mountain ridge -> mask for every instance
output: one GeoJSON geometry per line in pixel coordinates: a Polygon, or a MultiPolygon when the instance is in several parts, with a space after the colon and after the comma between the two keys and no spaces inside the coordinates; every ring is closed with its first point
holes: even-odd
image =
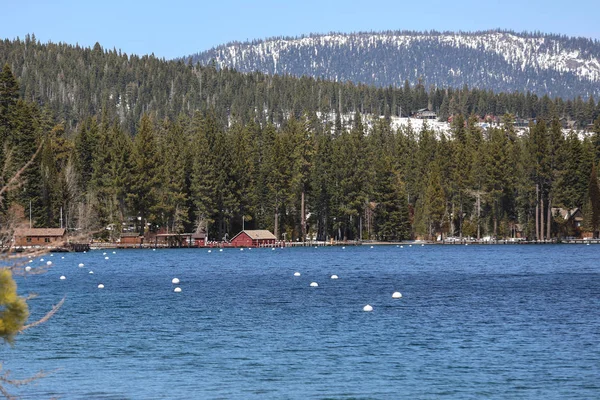
{"type": "Polygon", "coordinates": [[[233,68],[243,72],[259,71],[270,74],[286,74],[384,86],[400,86],[406,79],[413,84],[419,80],[440,87],[460,87],[464,85],[498,91],[530,91],[537,94],[572,98],[579,95],[586,97],[600,95],[600,42],[592,39],[537,33],[518,33],[511,31],[492,30],[473,32],[441,32],[389,31],[377,32],[313,34],[296,37],[278,38],[228,43],[191,56],[192,61],[207,64],[214,60],[217,66],[233,68]]]}

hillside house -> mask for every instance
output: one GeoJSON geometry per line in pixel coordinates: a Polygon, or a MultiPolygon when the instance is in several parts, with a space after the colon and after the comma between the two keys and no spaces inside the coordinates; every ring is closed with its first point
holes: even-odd
{"type": "Polygon", "coordinates": [[[435,112],[431,111],[426,108],[417,111],[414,115],[415,118],[420,119],[430,119],[434,120],[437,119],[437,115],[435,112]]]}
{"type": "Polygon", "coordinates": [[[559,119],[560,124],[563,129],[571,129],[573,130],[577,128],[576,123],[577,125],[577,121],[571,120],[564,117],[563,117],[559,119]]]}
{"type": "Polygon", "coordinates": [[[13,237],[14,245],[19,247],[26,246],[54,246],[63,245],[66,241],[66,230],[63,228],[23,228],[21,229],[15,229],[13,237]]]}

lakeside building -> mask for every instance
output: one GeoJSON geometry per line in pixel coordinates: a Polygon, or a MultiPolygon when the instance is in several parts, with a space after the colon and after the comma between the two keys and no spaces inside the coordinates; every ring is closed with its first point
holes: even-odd
{"type": "Polygon", "coordinates": [[[236,247],[267,247],[276,245],[276,238],[274,234],[267,230],[243,230],[231,239],[231,246],[236,247]]]}
{"type": "Polygon", "coordinates": [[[22,228],[18,229],[15,229],[13,237],[14,245],[19,247],[30,246],[43,246],[41,247],[63,245],[66,241],[66,229],[62,228],[22,228]]]}

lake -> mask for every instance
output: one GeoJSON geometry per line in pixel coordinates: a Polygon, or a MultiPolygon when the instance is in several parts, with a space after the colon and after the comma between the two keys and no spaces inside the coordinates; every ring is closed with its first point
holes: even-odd
{"type": "Polygon", "coordinates": [[[17,278],[20,294],[36,293],[40,296],[29,302],[32,318],[39,318],[65,295],[65,306],[50,321],[19,336],[13,349],[4,344],[0,351],[0,359],[15,378],[25,378],[41,370],[54,372],[35,383],[11,391],[26,398],[99,399],[385,399],[576,398],[600,398],[600,246],[570,245],[424,246],[399,246],[263,249],[228,249],[114,250],[93,250],[87,253],[49,254],[29,264],[36,268],[50,260],[55,264],[45,274],[17,278]],[[402,299],[391,298],[394,291],[402,292],[402,299]],[[366,304],[373,306],[373,312],[362,311],[366,304]],[[177,286],[170,282],[174,277],[181,279],[177,286]]]}

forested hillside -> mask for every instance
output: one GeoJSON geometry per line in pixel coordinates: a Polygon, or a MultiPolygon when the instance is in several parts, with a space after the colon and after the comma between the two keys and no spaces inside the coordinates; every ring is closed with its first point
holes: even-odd
{"type": "Polygon", "coordinates": [[[598,96],[600,92],[600,43],[591,39],[534,33],[520,33],[497,30],[478,32],[427,32],[399,31],[316,34],[299,37],[284,37],[227,44],[193,55],[191,60],[206,65],[213,61],[220,67],[235,68],[242,72],[259,71],[270,74],[290,74],[296,76],[308,76],[344,82],[348,81],[380,86],[401,86],[406,79],[413,85],[421,79],[428,85],[444,88],[465,86],[505,92],[528,91],[543,96],[573,98],[577,96],[598,96]]]}
{"type": "Polygon", "coordinates": [[[22,40],[0,41],[0,65],[7,63],[20,83],[20,93],[24,100],[43,105],[65,124],[65,129],[69,132],[91,115],[106,114],[109,119],[117,119],[127,132],[134,133],[142,114],[147,113],[161,119],[167,117],[172,120],[183,114],[190,116],[196,111],[206,112],[211,109],[223,128],[235,121],[242,123],[256,121],[262,125],[270,123],[280,127],[292,113],[297,118],[305,111],[323,116],[335,113],[407,116],[422,107],[437,111],[443,120],[455,113],[499,116],[510,113],[519,118],[551,119],[555,116],[575,120],[581,128],[593,122],[600,112],[600,107],[592,97],[584,101],[579,92],[572,98],[562,99],[522,92],[502,93],[465,87],[443,89],[426,86],[418,81],[413,85],[406,82],[399,88],[387,87],[381,88],[348,82],[340,83],[305,77],[299,78],[277,75],[271,76],[255,72],[244,74],[225,68],[195,65],[182,61],[165,61],[152,56],[127,55],[115,50],[103,49],[98,43],[93,49],[63,44],[40,44],[32,35],[22,40]]]}
{"type": "Polygon", "coordinates": [[[439,235],[510,236],[518,232],[535,238],[574,234],[550,209],[583,207],[585,229],[596,230],[600,217],[600,197],[595,173],[600,156],[600,120],[595,102],[552,100],[528,94],[498,94],[470,89],[426,91],[422,85],[383,89],[302,78],[241,74],[233,71],[105,51],[98,45],[92,50],[65,45],[41,45],[31,38],[24,41],[2,42],[3,69],[0,78],[0,161],[3,184],[30,159],[34,162],[20,174],[19,189],[3,195],[2,224],[10,220],[28,224],[30,204],[34,227],[67,226],[70,231],[114,238],[130,227],[140,232],[151,231],[187,232],[206,226],[211,240],[238,233],[244,219],[246,228],[272,229],[278,237],[296,240],[306,237],[392,240],[439,235]],[[425,127],[417,132],[409,126],[392,131],[389,117],[398,105],[413,110],[430,102],[447,103],[454,117],[448,136],[425,127]],[[558,117],[568,110],[583,113],[582,124],[595,119],[594,136],[563,135],[558,117]],[[538,118],[523,135],[517,135],[512,123],[514,117],[504,111],[533,113],[538,118]],[[502,115],[503,123],[482,131],[476,113],[484,110],[502,115]],[[367,129],[363,112],[383,116],[367,129]],[[341,124],[344,113],[353,113],[352,124],[341,124]],[[335,116],[331,122],[323,121],[325,111],[335,116]]]}

